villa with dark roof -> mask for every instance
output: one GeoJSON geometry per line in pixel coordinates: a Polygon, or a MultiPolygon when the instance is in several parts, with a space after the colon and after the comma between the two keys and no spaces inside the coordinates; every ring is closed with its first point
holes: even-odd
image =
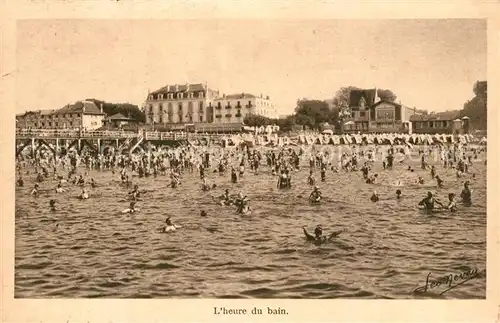
{"type": "Polygon", "coordinates": [[[404,106],[402,104],[386,100],[377,100],[377,89],[366,89],[362,90],[351,90],[349,100],[350,117],[344,120],[344,132],[371,132],[375,133],[380,132],[410,132],[410,126],[409,118],[417,113],[416,109],[412,109],[404,106]]]}

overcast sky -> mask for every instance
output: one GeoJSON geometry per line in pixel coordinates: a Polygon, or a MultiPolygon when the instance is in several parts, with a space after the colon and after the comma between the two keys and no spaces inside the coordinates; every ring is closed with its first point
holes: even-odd
{"type": "Polygon", "coordinates": [[[205,83],[225,94],[244,92],[271,95],[281,115],[292,112],[299,97],[331,99],[338,88],[353,85],[358,87],[391,89],[402,103],[408,106],[437,111],[460,109],[465,101],[473,97],[472,86],[476,80],[486,80],[486,63],[487,57],[486,22],[481,20],[312,20],[308,21],[236,20],[197,20],[187,21],[137,20],[34,20],[19,22],[17,41],[17,112],[41,109],[54,109],[84,98],[95,98],[111,102],[127,102],[142,105],[147,93],[168,84],[205,83]]]}

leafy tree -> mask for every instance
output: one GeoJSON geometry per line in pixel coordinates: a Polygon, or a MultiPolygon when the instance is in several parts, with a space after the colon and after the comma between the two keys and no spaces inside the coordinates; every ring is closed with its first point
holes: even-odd
{"type": "Polygon", "coordinates": [[[111,116],[117,113],[120,113],[127,117],[131,118],[140,122],[145,122],[146,118],[144,112],[139,109],[137,105],[135,105],[128,103],[110,103],[96,99],[86,99],[95,103],[98,107],[103,106],[103,111],[107,116],[111,116]]]}
{"type": "Polygon", "coordinates": [[[319,129],[320,125],[325,122],[331,122],[335,117],[334,113],[330,108],[326,102],[321,100],[299,100],[295,111],[296,113],[296,123],[300,125],[305,125],[311,128],[315,129],[319,129]]]}
{"type": "Polygon", "coordinates": [[[486,81],[482,82],[476,82],[474,85],[473,90],[475,97],[469,100],[465,103],[461,112],[461,117],[465,116],[469,117],[470,126],[475,129],[486,130],[487,128],[487,82],[486,81]]]}
{"type": "Polygon", "coordinates": [[[478,96],[487,96],[487,82],[485,81],[479,82],[481,81],[477,81],[474,85],[473,90],[475,95],[478,96]]]}
{"type": "Polygon", "coordinates": [[[245,115],[244,121],[243,121],[245,125],[252,127],[257,127],[266,126],[272,124],[272,120],[266,117],[259,115],[254,114],[250,114],[246,116],[245,115]]]}
{"type": "Polygon", "coordinates": [[[280,131],[286,132],[294,130],[293,129],[293,128],[296,124],[296,116],[292,115],[284,118],[279,118],[274,120],[274,124],[278,125],[280,127],[280,131]]]}
{"type": "Polygon", "coordinates": [[[382,100],[387,100],[393,102],[396,100],[397,96],[389,89],[378,89],[377,92],[377,96],[382,100]]]}

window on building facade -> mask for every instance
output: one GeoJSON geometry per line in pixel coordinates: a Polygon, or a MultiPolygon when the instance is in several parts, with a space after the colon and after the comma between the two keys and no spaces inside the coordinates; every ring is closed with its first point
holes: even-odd
{"type": "Polygon", "coordinates": [[[203,91],[198,93],[199,94],[199,98],[203,98],[204,96],[204,92],[203,91]]]}
{"type": "Polygon", "coordinates": [[[150,94],[148,98],[148,100],[153,100],[153,95],[150,94]]]}
{"type": "Polygon", "coordinates": [[[360,111],[360,116],[361,118],[365,117],[366,113],[367,112],[362,111],[361,113],[360,111]]]}
{"type": "Polygon", "coordinates": [[[351,117],[354,118],[355,116],[355,112],[351,112],[351,117]]]}
{"type": "Polygon", "coordinates": [[[158,94],[158,98],[159,100],[163,100],[163,94],[158,94]]]}
{"type": "Polygon", "coordinates": [[[394,111],[381,110],[377,110],[377,119],[386,120],[393,120],[395,117],[394,111]]]}
{"type": "Polygon", "coordinates": [[[200,101],[199,104],[199,112],[203,112],[203,101],[200,101]]]}
{"type": "Polygon", "coordinates": [[[434,122],[432,121],[429,122],[429,127],[432,128],[434,128],[434,122]]]}
{"type": "Polygon", "coordinates": [[[163,106],[161,103],[159,106],[159,112],[160,114],[163,113],[163,106]]]}

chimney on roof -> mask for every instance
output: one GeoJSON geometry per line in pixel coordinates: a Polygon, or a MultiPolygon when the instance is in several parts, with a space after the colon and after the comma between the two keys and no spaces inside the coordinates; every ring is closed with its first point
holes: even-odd
{"type": "Polygon", "coordinates": [[[186,82],[186,87],[188,92],[190,90],[190,86],[189,82],[186,82]]]}
{"type": "Polygon", "coordinates": [[[100,112],[103,113],[104,113],[103,110],[103,103],[100,103],[100,112]]]}

